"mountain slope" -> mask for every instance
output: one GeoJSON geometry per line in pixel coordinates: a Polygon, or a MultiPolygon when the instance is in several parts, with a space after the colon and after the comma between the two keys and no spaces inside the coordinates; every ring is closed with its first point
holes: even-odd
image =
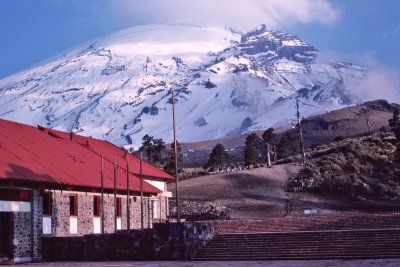
{"type": "Polygon", "coordinates": [[[176,90],[177,98],[177,132],[179,141],[194,141],[223,137],[285,124],[293,119],[294,100],[297,96],[303,104],[302,111],[304,116],[321,113],[359,101],[350,97],[351,86],[356,84],[366,76],[366,71],[358,66],[326,58],[314,48],[292,35],[277,31],[268,31],[263,25],[252,32],[242,34],[230,29],[222,29],[196,25],[148,25],[129,28],[95,40],[31,69],[0,81],[0,117],[30,124],[37,124],[105,139],[121,145],[130,144],[137,147],[146,133],[171,141],[172,137],[171,95],[170,89],[176,90]]]}

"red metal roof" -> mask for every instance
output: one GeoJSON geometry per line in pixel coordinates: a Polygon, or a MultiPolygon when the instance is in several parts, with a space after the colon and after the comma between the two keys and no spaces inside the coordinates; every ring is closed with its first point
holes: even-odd
{"type": "MultiPolygon", "coordinates": [[[[107,141],[103,140],[96,139],[91,137],[87,137],[74,134],[74,141],[77,142],[98,155],[102,155],[109,160],[113,161],[114,154],[118,158],[125,160],[126,151],[122,149],[107,141]]],[[[142,161],[142,174],[147,177],[158,179],[174,180],[175,178],[167,173],[163,171],[144,161],[142,161]]],[[[128,153],[130,173],[131,172],[138,175],[140,174],[140,159],[133,155],[128,153]]],[[[51,129],[48,129],[49,134],[53,134],[69,141],[70,137],[70,133],[59,131],[51,129]]]]}
{"type": "MultiPolygon", "coordinates": [[[[125,152],[120,148],[106,141],[75,135],[74,141],[70,141],[69,133],[59,131],[40,129],[31,126],[0,119],[0,179],[36,182],[51,184],[96,188],[100,188],[101,167],[101,154],[104,158],[104,188],[113,189],[114,171],[114,156],[117,162],[117,189],[126,191],[126,163],[125,152]],[[89,146],[85,143],[90,139],[89,146]]],[[[128,158],[130,174],[130,191],[140,191],[140,180],[137,175],[139,171],[139,159],[129,154],[128,158]]],[[[173,177],[151,165],[143,162],[143,175],[158,179],[173,179],[173,177]]],[[[158,189],[143,181],[143,190],[147,193],[160,193],[158,189]]]]}

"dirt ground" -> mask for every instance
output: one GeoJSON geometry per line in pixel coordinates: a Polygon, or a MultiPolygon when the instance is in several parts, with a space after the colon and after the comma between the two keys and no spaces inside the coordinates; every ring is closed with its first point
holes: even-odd
{"type": "MultiPolygon", "coordinates": [[[[274,216],[299,215],[304,214],[304,210],[313,209],[318,210],[318,213],[339,213],[400,211],[399,201],[388,202],[362,201],[352,200],[348,198],[344,198],[303,193],[289,193],[284,190],[285,185],[290,178],[294,176],[301,170],[302,166],[298,164],[283,164],[268,168],[264,167],[251,170],[246,170],[234,172],[229,172],[203,176],[184,180],[179,182],[179,191],[181,199],[203,202],[212,202],[219,205],[228,207],[231,211],[231,217],[234,219],[247,218],[262,218],[274,216]]],[[[170,183],[167,189],[175,194],[175,183],[170,183]]]]}

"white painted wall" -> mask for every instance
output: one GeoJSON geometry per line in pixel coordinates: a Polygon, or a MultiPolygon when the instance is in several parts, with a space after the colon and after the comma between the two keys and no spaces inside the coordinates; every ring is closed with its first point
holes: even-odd
{"type": "Polygon", "coordinates": [[[122,229],[122,225],[121,218],[117,218],[117,230],[121,230],[122,229]]]}
{"type": "Polygon", "coordinates": [[[69,222],[70,220],[70,234],[77,234],[78,232],[78,225],[77,227],[78,222],[77,217],[70,217],[69,222]]]}
{"type": "Polygon", "coordinates": [[[163,192],[166,191],[166,182],[157,180],[156,182],[156,180],[152,180],[144,179],[144,181],[152,185],[163,192]]]}
{"type": "Polygon", "coordinates": [[[93,233],[97,234],[100,233],[101,233],[101,219],[100,217],[97,217],[93,218],[93,228],[94,226],[93,233]]]}
{"type": "Polygon", "coordinates": [[[51,227],[51,217],[43,217],[43,225],[42,230],[43,228],[43,234],[48,234],[46,235],[52,234],[51,227]]]}
{"type": "Polygon", "coordinates": [[[30,202],[12,201],[0,201],[0,212],[30,212],[31,210],[31,204],[30,202]]]}
{"type": "Polygon", "coordinates": [[[160,215],[159,217],[158,206],[158,201],[152,200],[151,203],[152,203],[153,215],[153,219],[159,219],[160,215]]]}

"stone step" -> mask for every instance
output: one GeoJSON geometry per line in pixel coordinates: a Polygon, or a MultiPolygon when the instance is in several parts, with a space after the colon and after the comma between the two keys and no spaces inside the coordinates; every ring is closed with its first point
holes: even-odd
{"type": "Polygon", "coordinates": [[[363,229],[361,230],[346,230],[303,232],[273,233],[218,234],[209,243],[205,248],[200,249],[198,254],[192,259],[199,260],[246,260],[297,259],[327,259],[338,258],[342,259],[371,258],[400,258],[400,229],[391,229],[381,230],[377,229],[367,230],[363,229]]]}
{"type": "Polygon", "coordinates": [[[343,260],[350,259],[383,259],[396,258],[400,258],[399,254],[384,254],[380,255],[332,255],[302,256],[297,255],[295,256],[267,256],[263,257],[261,256],[251,257],[253,256],[239,257],[241,256],[235,257],[230,256],[224,257],[195,257],[191,260],[198,261],[253,261],[251,260],[258,261],[285,260],[330,260],[339,259],[343,260]]]}
{"type": "MultiPolygon", "coordinates": [[[[340,248],[353,249],[381,248],[379,247],[387,248],[388,245],[400,245],[400,242],[392,242],[379,242],[373,243],[369,242],[360,244],[355,242],[355,243],[340,244],[326,243],[322,243],[314,242],[313,244],[307,243],[303,244],[303,246],[307,246],[306,249],[314,249],[312,248],[323,249],[328,248],[330,249],[335,248],[333,249],[340,248]]],[[[225,246],[218,244],[211,244],[206,248],[211,250],[211,249],[216,251],[219,250],[223,251],[227,249],[233,250],[237,250],[239,251],[245,249],[255,249],[276,250],[281,248],[290,249],[300,249],[297,247],[301,244],[289,244],[285,245],[275,244],[267,244],[269,245],[261,244],[253,244],[232,246],[225,246]]]]}

